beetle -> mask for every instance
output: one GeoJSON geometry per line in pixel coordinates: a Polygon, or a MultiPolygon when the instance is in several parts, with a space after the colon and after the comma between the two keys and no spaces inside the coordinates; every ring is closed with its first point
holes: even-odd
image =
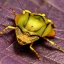
{"type": "Polygon", "coordinates": [[[32,46],[33,46],[33,43],[41,37],[46,40],[51,44],[54,46],[56,46],[60,51],[64,52],[64,50],[55,43],[48,39],[47,37],[54,37],[56,34],[55,29],[54,31],[55,25],[52,21],[53,20],[51,20],[47,18],[46,18],[45,14],[35,13],[32,12],[28,10],[24,10],[21,14],[17,14],[15,10],[13,9],[12,8],[13,15],[16,17],[14,18],[16,26],[15,27],[13,26],[8,26],[1,31],[0,34],[3,34],[6,30],[10,29],[14,29],[16,34],[16,36],[18,43],[22,46],[30,44],[29,47],[36,55],[39,60],[40,58],[40,56],[32,46]]]}

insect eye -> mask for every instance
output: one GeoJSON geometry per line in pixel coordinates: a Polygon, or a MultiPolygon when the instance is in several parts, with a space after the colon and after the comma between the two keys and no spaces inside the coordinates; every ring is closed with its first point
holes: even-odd
{"type": "Polygon", "coordinates": [[[18,41],[21,42],[21,39],[18,38],[18,41]]]}
{"type": "Polygon", "coordinates": [[[19,44],[24,45],[26,45],[26,42],[21,40],[21,39],[18,38],[18,40],[19,44]]]}

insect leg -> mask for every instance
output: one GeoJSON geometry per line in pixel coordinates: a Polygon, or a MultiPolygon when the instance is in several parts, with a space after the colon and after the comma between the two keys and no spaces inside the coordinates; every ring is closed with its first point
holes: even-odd
{"type": "Polygon", "coordinates": [[[4,34],[2,33],[9,29],[15,29],[16,27],[11,26],[7,26],[7,27],[3,29],[0,33],[0,34],[4,34]]]}
{"type": "Polygon", "coordinates": [[[60,51],[64,52],[64,50],[59,46],[55,43],[48,39],[44,37],[44,39],[48,41],[48,42],[54,46],[56,46],[60,51]]]}
{"type": "Polygon", "coordinates": [[[23,13],[24,15],[26,12],[31,13],[29,10],[24,10],[23,13]]]}
{"type": "Polygon", "coordinates": [[[15,15],[17,15],[15,10],[11,8],[11,9],[13,13],[13,15],[17,16],[15,15]]]}
{"type": "Polygon", "coordinates": [[[33,47],[32,48],[33,43],[30,44],[30,49],[35,53],[38,58],[39,60],[40,58],[40,56],[33,47]]]}

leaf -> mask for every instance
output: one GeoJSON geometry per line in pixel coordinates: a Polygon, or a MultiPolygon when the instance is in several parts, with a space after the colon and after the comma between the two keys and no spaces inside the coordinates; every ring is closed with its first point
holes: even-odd
{"type": "MultiPolygon", "coordinates": [[[[13,30],[8,30],[2,35],[0,35],[0,62],[3,64],[13,64],[11,63],[16,64],[23,64],[21,63],[26,64],[64,64],[64,53],[63,53],[56,48],[57,47],[52,46],[47,42],[42,39],[41,39],[34,44],[34,46],[33,46],[40,55],[40,61],[36,58],[35,54],[32,53],[32,51],[30,51],[28,46],[20,46],[16,40],[15,31],[13,30]]],[[[57,31],[56,32],[56,36],[61,37],[59,38],[64,38],[64,31],[61,30],[64,30],[64,0],[43,0],[45,1],[41,0],[0,0],[0,6],[4,7],[1,9],[0,10],[0,24],[3,24],[8,26],[9,25],[15,25],[14,22],[14,17],[12,13],[10,8],[11,8],[15,9],[17,13],[21,13],[23,11],[21,10],[27,9],[33,11],[31,12],[45,13],[48,18],[49,18],[55,23],[57,31]]],[[[52,38],[54,39],[50,39],[53,41],[57,44],[64,49],[64,41],[61,40],[56,38],[52,38]]],[[[5,27],[1,25],[0,26],[0,31],[4,29],[5,27]]]]}

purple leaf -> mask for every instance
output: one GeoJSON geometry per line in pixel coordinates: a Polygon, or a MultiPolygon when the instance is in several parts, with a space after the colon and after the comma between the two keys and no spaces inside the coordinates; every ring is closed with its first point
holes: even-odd
{"type": "MultiPolygon", "coordinates": [[[[33,45],[35,46],[33,46],[40,55],[40,62],[35,55],[35,54],[32,53],[32,51],[30,51],[28,46],[24,47],[20,46],[16,40],[15,31],[13,30],[8,30],[2,35],[0,35],[0,63],[5,64],[64,64],[64,53],[60,51],[55,47],[51,45],[47,42],[43,40],[44,41],[39,40],[36,44],[33,45]]],[[[60,30],[64,30],[64,0],[45,0],[47,1],[43,0],[45,1],[41,0],[0,0],[0,6],[4,7],[1,9],[0,7],[0,24],[3,24],[7,26],[10,25],[14,25],[15,27],[14,21],[14,17],[12,13],[10,8],[11,8],[15,9],[17,13],[21,13],[23,11],[21,10],[27,9],[33,12],[44,13],[45,13],[48,18],[49,18],[55,23],[56,27],[56,28],[58,31],[56,31],[56,36],[61,37],[59,38],[64,38],[64,31],[59,31],[60,30]]],[[[64,41],[62,40],[56,39],[58,38],[54,38],[50,40],[54,41],[56,44],[57,44],[64,49],[64,41]]],[[[2,31],[5,27],[1,25],[0,26],[0,31],[2,31]]]]}

